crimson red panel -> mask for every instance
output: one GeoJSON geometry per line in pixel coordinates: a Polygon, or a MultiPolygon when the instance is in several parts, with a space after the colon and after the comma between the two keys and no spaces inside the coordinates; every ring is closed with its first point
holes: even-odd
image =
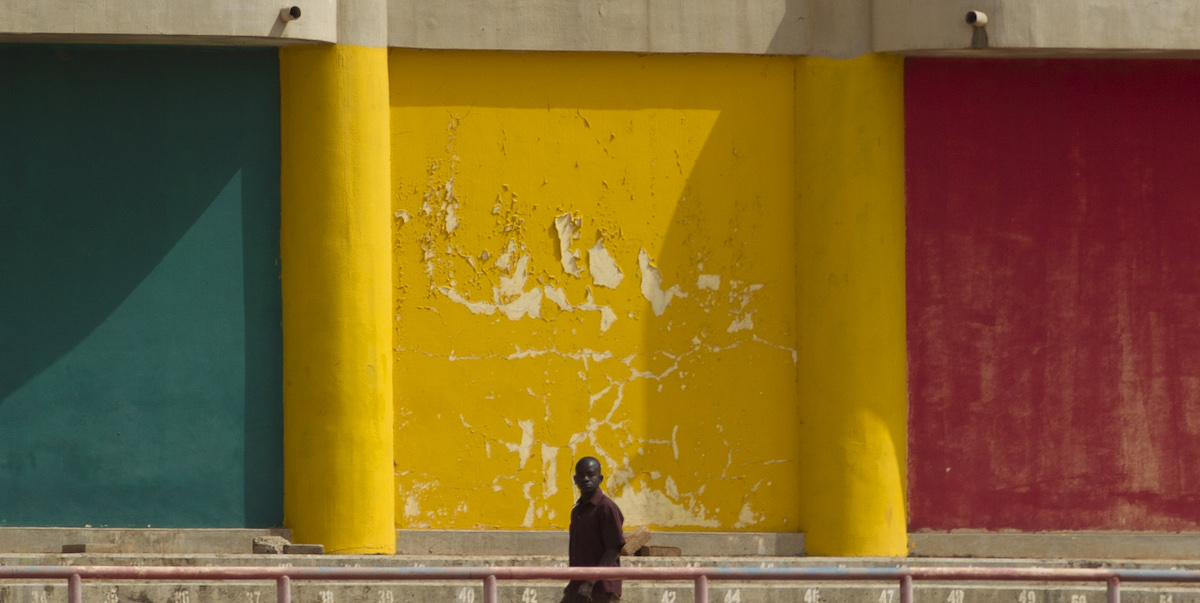
{"type": "Polygon", "coordinates": [[[1200,241],[1200,61],[999,60],[908,59],[906,66],[908,347],[910,370],[909,495],[913,530],[968,528],[1038,530],[1192,530],[1200,527],[1200,241]]]}

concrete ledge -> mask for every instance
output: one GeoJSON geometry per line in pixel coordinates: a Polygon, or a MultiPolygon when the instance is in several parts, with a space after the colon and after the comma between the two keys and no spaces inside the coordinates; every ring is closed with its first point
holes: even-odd
{"type": "Polygon", "coordinates": [[[922,557],[991,557],[1039,559],[1165,559],[1200,560],[1200,533],[1174,533],[1166,534],[1115,532],[1006,533],[984,532],[950,532],[946,533],[912,533],[909,538],[910,555],[922,557]]]}
{"type": "MultiPolygon", "coordinates": [[[[408,555],[541,555],[558,556],[565,555],[568,547],[568,535],[566,531],[542,531],[490,530],[467,531],[457,530],[397,530],[397,554],[408,555]]],[[[804,533],[676,532],[652,532],[651,545],[680,547],[684,556],[798,556],[804,554],[804,533]]]]}
{"type": "Polygon", "coordinates": [[[290,539],[290,530],[280,528],[268,529],[153,529],[4,527],[0,529],[0,551],[7,553],[60,553],[65,545],[106,545],[104,551],[123,554],[139,553],[150,554],[207,554],[250,553],[254,538],[264,536],[281,536],[290,539]]]}

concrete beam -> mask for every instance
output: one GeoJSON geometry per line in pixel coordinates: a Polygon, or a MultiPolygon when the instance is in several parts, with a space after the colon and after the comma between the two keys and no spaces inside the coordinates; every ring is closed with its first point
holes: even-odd
{"type": "Polygon", "coordinates": [[[645,0],[583,0],[565,3],[558,0],[468,0],[437,2],[418,0],[388,0],[389,46],[431,49],[661,52],[671,53],[803,54],[807,49],[806,23],[809,0],[743,0],[736,2],[645,0]]]}
{"type": "Polygon", "coordinates": [[[228,39],[230,44],[277,45],[299,42],[335,42],[337,34],[337,0],[294,0],[287,3],[301,6],[302,18],[285,22],[280,15],[284,2],[273,0],[18,0],[0,3],[0,39],[7,41],[93,41],[97,38],[121,42],[148,41],[166,37],[175,43],[188,43],[190,38],[203,45],[228,39]]]}

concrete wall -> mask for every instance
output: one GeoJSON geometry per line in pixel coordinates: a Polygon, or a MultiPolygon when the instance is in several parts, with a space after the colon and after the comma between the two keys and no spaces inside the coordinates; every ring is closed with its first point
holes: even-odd
{"type": "Polygon", "coordinates": [[[1200,90],[1200,65],[1183,61],[976,61],[908,59],[907,70],[908,256],[911,526],[915,529],[1118,530],[1195,531],[1200,525],[1195,493],[1200,485],[1200,453],[1195,446],[1200,408],[1200,331],[1194,319],[1200,310],[1200,253],[1194,243],[1200,220],[1194,193],[1200,185],[1200,124],[1193,107],[1200,90]]]}
{"type": "Polygon", "coordinates": [[[844,58],[875,52],[946,54],[1001,54],[1024,53],[1101,55],[1136,50],[1175,54],[1200,52],[1200,39],[1193,34],[1200,22],[1200,9],[1187,0],[1141,3],[1118,0],[1065,0],[1049,3],[1036,0],[928,0],[748,0],[739,2],[599,0],[564,3],[553,0],[459,0],[436,2],[413,0],[293,0],[304,16],[288,24],[278,18],[281,4],[260,0],[211,2],[200,0],[110,0],[81,3],[74,0],[21,0],[0,5],[0,39],[271,45],[310,42],[434,49],[455,49],[808,55],[844,58]],[[974,30],[963,21],[967,10],[982,10],[991,17],[986,29],[989,50],[973,50],[974,30]]]}
{"type": "Polygon", "coordinates": [[[281,521],[280,285],[278,279],[279,195],[279,65],[275,51],[0,46],[0,75],[6,90],[0,101],[0,355],[0,524],[72,526],[275,526],[281,521]]]}
{"type": "Polygon", "coordinates": [[[390,55],[396,290],[396,524],[406,528],[566,528],[575,494],[569,478],[576,458],[593,454],[602,460],[608,491],[624,509],[627,524],[672,529],[791,531],[800,530],[795,341],[793,59],[780,58],[392,51],[390,55]]]}

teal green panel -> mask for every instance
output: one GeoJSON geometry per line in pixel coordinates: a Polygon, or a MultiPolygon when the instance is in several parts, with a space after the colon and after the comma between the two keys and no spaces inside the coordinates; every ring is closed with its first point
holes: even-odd
{"type": "Polygon", "coordinates": [[[269,49],[214,50],[150,47],[0,46],[0,346],[0,526],[260,527],[282,522],[282,346],[279,271],[279,97],[277,52],[269,49]]]}

